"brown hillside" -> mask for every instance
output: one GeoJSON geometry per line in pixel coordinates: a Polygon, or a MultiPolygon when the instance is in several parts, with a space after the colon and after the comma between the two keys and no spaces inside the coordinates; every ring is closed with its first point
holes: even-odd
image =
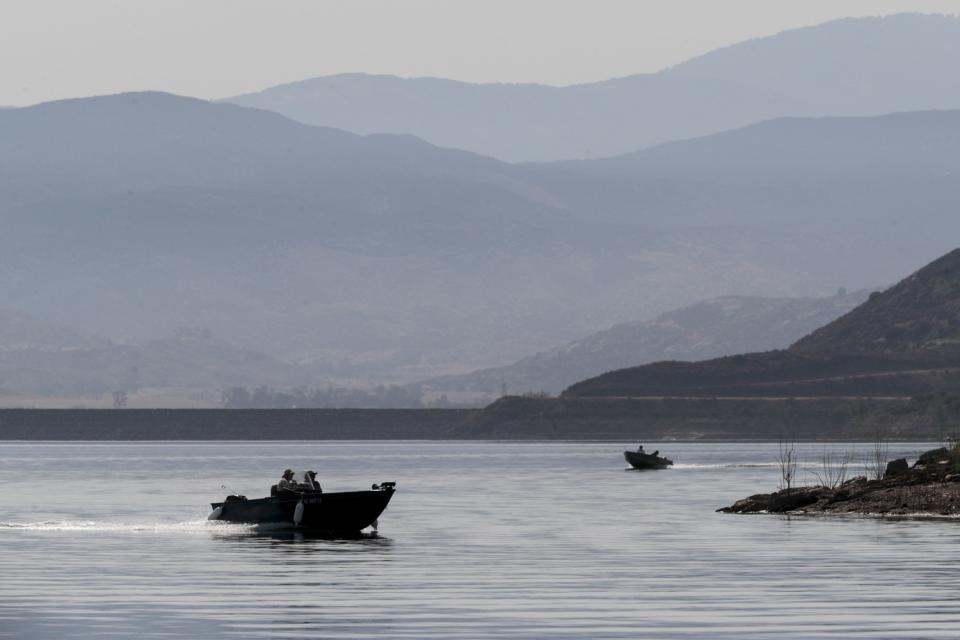
{"type": "Polygon", "coordinates": [[[791,351],[830,353],[898,353],[934,350],[960,351],[960,249],[957,249],[919,270],[888,290],[873,294],[869,300],[852,311],[800,340],[791,347],[791,351]]]}

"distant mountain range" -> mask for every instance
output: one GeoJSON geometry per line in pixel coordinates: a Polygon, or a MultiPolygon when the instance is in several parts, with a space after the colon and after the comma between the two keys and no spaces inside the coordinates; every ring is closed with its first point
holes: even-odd
{"type": "MultiPolygon", "coordinates": [[[[408,383],[505,365],[619,324],[648,321],[665,312],[718,296],[812,297],[891,281],[951,248],[960,232],[960,109],[954,64],[958,19],[907,15],[881,19],[845,20],[736,45],[655,74],[568,88],[427,83],[433,96],[416,81],[383,81],[410,98],[396,98],[374,78],[348,79],[373,85],[368,96],[321,85],[314,102],[359,121],[380,113],[395,133],[413,131],[443,145],[456,144],[509,158],[551,158],[630,152],[601,159],[512,164],[467,151],[442,148],[410,135],[364,135],[298,122],[271,111],[149,92],[60,101],[0,112],[0,301],[79,336],[103,336],[105,341],[82,347],[118,355],[122,345],[143,345],[180,327],[205,327],[232,349],[265,355],[263,384],[357,385],[408,383]],[[867,117],[781,117],[792,114],[854,114],[922,108],[926,110],[867,117]],[[435,124],[465,138],[441,139],[427,130],[435,124]],[[411,117],[424,124],[423,130],[405,126],[411,117]]],[[[210,374],[219,381],[250,378],[230,375],[231,365],[210,374]]],[[[327,123],[364,131],[378,128],[369,129],[333,118],[327,123]]],[[[692,358],[716,355],[688,344],[692,358]]],[[[661,357],[655,348],[636,357],[661,357]]]]}
{"type": "MultiPolygon", "coordinates": [[[[160,394],[181,398],[202,394],[199,405],[217,404],[222,390],[235,386],[250,388],[264,386],[282,391],[302,386],[308,380],[319,386],[322,379],[314,367],[288,364],[265,355],[218,340],[201,328],[179,330],[175,336],[133,344],[114,344],[105,339],[86,336],[10,309],[0,309],[0,389],[29,396],[86,399],[95,403],[96,396],[118,391],[160,394]]],[[[661,315],[653,321],[621,324],[565,346],[522,359],[514,365],[484,370],[464,375],[442,377],[413,385],[425,391],[427,401],[435,401],[440,394],[449,394],[452,402],[482,404],[499,396],[504,385],[511,391],[559,391],[577,380],[615,368],[662,359],[701,359],[748,350],[780,347],[848,311],[866,298],[866,291],[826,298],[773,299],[731,296],[707,301],[661,315]]]]}
{"type": "Polygon", "coordinates": [[[604,372],[661,360],[701,360],[751,351],[762,351],[786,347],[801,337],[843,315],[867,299],[867,291],[860,291],[827,298],[770,298],[730,296],[713,299],[663,314],[650,321],[623,323],[563,346],[524,358],[511,365],[486,369],[462,375],[439,377],[419,384],[424,391],[432,395],[448,394],[451,399],[470,399],[480,402],[493,400],[505,392],[515,394],[529,392],[557,393],[578,381],[604,372]]]}
{"type": "Polygon", "coordinates": [[[917,211],[933,229],[953,228],[952,206],[960,195],[960,156],[960,110],[903,113],[865,118],[781,118],[702,138],[670,143],[636,153],[604,159],[519,166],[517,170],[571,211],[591,211],[594,218],[679,228],[725,225],[785,230],[796,233],[850,235],[852,248],[864,231],[882,242],[913,243],[925,233],[913,228],[910,212],[917,211]]]}
{"type": "MultiPolygon", "coordinates": [[[[115,344],[100,338],[84,336],[15,311],[0,309],[0,389],[21,395],[52,398],[73,398],[76,403],[98,403],[97,396],[123,391],[139,395],[137,402],[148,402],[150,396],[161,395],[176,399],[203,397],[190,403],[200,406],[219,404],[221,391],[233,387],[267,387],[279,391],[305,386],[308,381],[319,387],[331,386],[313,366],[288,364],[271,357],[218,340],[201,328],[181,329],[174,336],[133,344],[115,344]]],[[[522,359],[513,365],[456,376],[447,376],[412,385],[425,393],[426,402],[435,402],[440,394],[448,394],[452,403],[483,404],[500,396],[503,384],[512,392],[545,390],[555,392],[584,377],[623,366],[667,358],[700,359],[746,350],[778,347],[846,312],[866,297],[865,291],[828,298],[794,299],[772,299],[733,296],[711,300],[672,312],[649,322],[625,323],[562,347],[522,359]]]]}
{"type": "Polygon", "coordinates": [[[464,149],[510,161],[544,161],[617,155],[676,139],[696,137],[782,116],[861,116],[939,108],[960,108],[960,82],[953,62],[960,57],[960,19],[951,16],[906,14],[879,18],[849,18],[785,32],[719,49],[654,74],[641,74],[594,83],[562,87],[527,84],[474,84],[441,79],[348,74],[310,79],[227,99],[233,103],[276,111],[307,124],[329,126],[358,133],[410,133],[442,147],[464,149]]]}
{"type": "Polygon", "coordinates": [[[440,149],[408,136],[362,136],[301,124],[269,112],[154,93],[142,93],[58,102],[0,112],[0,198],[4,202],[0,293],[9,305],[41,318],[57,318],[73,331],[138,344],[182,326],[206,326],[227,341],[290,363],[312,365],[318,378],[375,383],[408,382],[499,365],[624,321],[638,321],[716,295],[807,296],[889,280],[947,247],[960,230],[954,206],[960,187],[953,177],[960,168],[960,112],[929,112],[860,119],[780,120],[606,160],[517,166],[459,151],[440,149]]]}

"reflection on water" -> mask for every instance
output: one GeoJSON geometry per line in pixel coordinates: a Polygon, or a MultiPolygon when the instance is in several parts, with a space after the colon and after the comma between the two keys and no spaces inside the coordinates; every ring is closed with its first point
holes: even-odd
{"type": "MultiPolygon", "coordinates": [[[[677,465],[663,472],[624,473],[623,444],[592,443],[233,443],[3,443],[0,449],[0,637],[59,638],[126,637],[541,638],[850,638],[955,637],[960,624],[960,592],[951,559],[960,544],[960,522],[831,517],[797,518],[716,514],[714,508],[777,485],[776,444],[660,444],[677,465]],[[309,533],[208,522],[209,503],[223,498],[222,483],[250,496],[263,495],[284,467],[318,468],[325,491],[351,490],[386,480],[398,481],[398,492],[380,520],[380,533],[350,539],[326,539],[309,533]]],[[[821,459],[822,445],[809,445],[801,452],[811,465],[821,459]]],[[[899,445],[890,454],[915,456],[925,445],[899,445]]],[[[867,446],[854,459],[867,458],[867,446]]]]}
{"type": "Polygon", "coordinates": [[[275,529],[269,527],[231,528],[224,527],[223,531],[212,532],[212,539],[241,544],[275,544],[327,551],[333,549],[378,549],[389,545],[391,540],[374,532],[366,531],[347,536],[341,535],[331,535],[326,533],[306,530],[297,530],[289,528],[275,529]]]}

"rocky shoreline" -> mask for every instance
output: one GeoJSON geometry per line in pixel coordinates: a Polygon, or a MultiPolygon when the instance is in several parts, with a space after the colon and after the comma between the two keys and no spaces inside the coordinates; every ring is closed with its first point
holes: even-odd
{"type": "Polygon", "coordinates": [[[792,488],[768,494],[758,494],[738,501],[732,505],[716,511],[728,513],[828,514],[846,514],[900,516],[960,516],[960,451],[956,448],[940,448],[923,453],[911,467],[904,458],[889,463],[882,479],[870,480],[863,476],[854,477],[833,488],[821,486],[792,488]]]}

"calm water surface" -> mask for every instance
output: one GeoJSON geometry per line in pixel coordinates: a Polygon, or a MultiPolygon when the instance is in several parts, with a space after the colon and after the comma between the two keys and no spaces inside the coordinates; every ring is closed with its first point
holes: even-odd
{"type": "MultiPolygon", "coordinates": [[[[723,515],[713,510],[746,495],[775,488],[777,444],[658,444],[678,465],[665,472],[626,472],[619,443],[306,442],[264,443],[0,443],[0,636],[15,638],[239,637],[302,638],[956,638],[960,633],[959,522],[723,515]],[[243,526],[208,523],[209,502],[223,498],[222,483],[252,497],[263,495],[286,466],[317,469],[325,491],[360,489],[384,480],[397,480],[398,491],[380,522],[380,536],[346,541],[319,540],[295,534],[265,534],[243,526]]],[[[897,444],[890,454],[914,456],[932,445],[897,444]]],[[[822,445],[799,445],[811,463],[822,455],[822,445]]]]}

